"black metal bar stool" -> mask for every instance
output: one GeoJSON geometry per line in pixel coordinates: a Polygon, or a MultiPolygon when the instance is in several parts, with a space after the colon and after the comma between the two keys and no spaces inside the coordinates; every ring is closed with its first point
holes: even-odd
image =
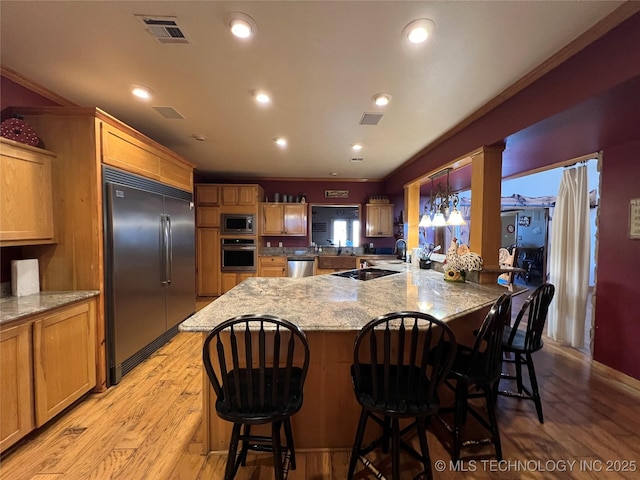
{"type": "Polygon", "coordinates": [[[290,417],[300,410],[303,400],[303,388],[309,364],[309,348],[306,337],[299,327],[286,320],[268,315],[243,315],[224,321],[209,333],[203,345],[203,361],[208,377],[217,397],[215,407],[218,417],[233,423],[224,478],[228,480],[233,479],[240,465],[244,465],[248,449],[273,452],[275,480],[285,479],[286,459],[289,457],[291,470],[296,469],[294,445],[290,421],[290,417]],[[251,435],[251,425],[271,424],[271,437],[251,435]],[[281,444],[281,428],[284,424],[286,445],[281,444]],[[241,441],[242,445],[239,455],[237,451],[241,441]],[[286,455],[283,463],[283,451],[286,455]]]}
{"type": "Polygon", "coordinates": [[[400,480],[400,449],[405,450],[423,464],[426,477],[432,479],[431,463],[426,436],[426,429],[431,418],[437,411],[440,405],[437,391],[450,370],[455,354],[455,336],[445,323],[427,314],[416,312],[395,312],[378,317],[364,326],[357,336],[354,351],[354,362],[351,368],[353,386],[356,397],[362,408],[350,460],[347,480],[353,479],[358,459],[380,445],[386,449],[391,438],[392,480],[400,480]],[[382,426],[382,436],[364,448],[362,443],[369,417],[382,426]],[[421,452],[417,452],[401,438],[404,433],[416,426],[421,452]],[[398,420],[406,418],[416,420],[401,431],[398,420]]]}

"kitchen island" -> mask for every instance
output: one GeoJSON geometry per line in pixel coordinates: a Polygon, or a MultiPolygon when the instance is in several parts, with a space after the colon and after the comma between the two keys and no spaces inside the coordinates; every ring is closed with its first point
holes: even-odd
{"type": "MultiPolygon", "coordinates": [[[[371,319],[389,312],[407,310],[425,312],[447,322],[455,332],[457,341],[468,341],[496,299],[506,291],[503,287],[468,283],[451,283],[443,281],[443,274],[432,270],[422,270],[405,263],[383,263],[379,267],[396,273],[366,281],[352,279],[331,274],[300,278],[249,278],[195,314],[180,325],[182,331],[201,332],[203,340],[211,329],[224,320],[242,314],[269,314],[279,316],[295,323],[306,333],[311,353],[309,370],[304,392],[304,402],[301,411],[292,418],[296,448],[351,448],[360,410],[353,393],[349,371],[353,358],[353,348],[357,333],[371,319]]],[[[207,451],[226,451],[231,430],[231,424],[218,418],[214,408],[215,397],[203,370],[203,411],[207,451]]]]}

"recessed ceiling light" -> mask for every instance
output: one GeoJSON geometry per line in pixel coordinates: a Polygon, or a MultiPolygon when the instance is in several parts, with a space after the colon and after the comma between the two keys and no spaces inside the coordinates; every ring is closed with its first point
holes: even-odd
{"type": "Polygon", "coordinates": [[[354,151],[358,151],[362,150],[363,146],[360,144],[355,144],[351,146],[354,151]]]}
{"type": "Polygon", "coordinates": [[[255,35],[257,29],[257,25],[251,17],[241,12],[233,12],[230,16],[229,23],[229,27],[233,35],[238,38],[245,39],[255,35]]]}
{"type": "Polygon", "coordinates": [[[330,175],[332,176],[336,176],[339,174],[336,172],[331,172],[330,175]]]}
{"type": "Polygon", "coordinates": [[[277,137],[273,139],[275,140],[274,141],[279,147],[284,148],[286,147],[288,142],[287,141],[284,137],[277,137]]]}
{"type": "Polygon", "coordinates": [[[192,137],[196,140],[203,142],[206,140],[206,136],[202,134],[193,134],[192,137]]]}
{"type": "Polygon", "coordinates": [[[392,98],[391,94],[387,93],[379,93],[375,95],[374,94],[373,99],[374,103],[378,106],[385,106],[389,104],[392,98]]]}
{"type": "Polygon", "coordinates": [[[131,93],[138,98],[145,100],[147,100],[151,98],[152,94],[152,90],[147,87],[139,85],[133,85],[131,88],[131,93]]]}
{"type": "Polygon", "coordinates": [[[257,102],[262,104],[266,104],[271,102],[271,99],[270,94],[264,91],[255,91],[254,93],[254,97],[257,102]]]}
{"type": "Polygon", "coordinates": [[[406,37],[408,41],[415,44],[419,44],[425,42],[432,34],[435,28],[435,23],[429,19],[424,18],[420,19],[417,19],[411,22],[403,29],[403,33],[406,37]]]}

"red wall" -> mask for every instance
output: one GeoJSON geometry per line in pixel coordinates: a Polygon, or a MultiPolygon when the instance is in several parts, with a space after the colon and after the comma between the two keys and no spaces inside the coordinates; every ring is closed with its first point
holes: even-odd
{"type": "Polygon", "coordinates": [[[0,96],[0,111],[10,107],[23,106],[35,107],[42,106],[58,106],[58,104],[2,76],[0,76],[0,92],[3,92],[0,96]]]}
{"type": "Polygon", "coordinates": [[[640,153],[640,139],[635,142],[605,150],[603,154],[603,165],[601,175],[601,191],[598,233],[597,283],[596,288],[594,359],[600,362],[640,380],[640,240],[629,240],[629,200],[635,198],[640,198],[640,161],[638,157],[640,153]]]}
{"type": "MultiPolygon", "coordinates": [[[[638,117],[637,108],[639,96],[632,81],[640,76],[640,63],[637,58],[640,45],[640,13],[637,13],[536,81],[461,131],[424,154],[418,154],[416,159],[388,177],[385,183],[388,191],[401,191],[404,184],[474,150],[482,145],[491,145],[497,142],[508,140],[510,136],[525,129],[611,90],[615,87],[628,83],[631,88],[623,90],[628,102],[634,105],[635,110],[621,115],[632,115],[634,120],[638,117]]],[[[579,143],[571,144],[572,155],[555,161],[560,161],[590,153],[604,147],[602,143],[606,138],[610,121],[621,113],[608,111],[605,105],[589,105],[589,112],[576,112],[588,115],[590,135],[579,139],[579,143]]],[[[519,152],[514,156],[507,149],[503,156],[503,176],[529,171],[535,168],[553,163],[557,151],[566,149],[566,143],[558,142],[558,147],[547,143],[545,154],[530,157],[519,152]]],[[[637,126],[625,117],[623,126],[618,128],[627,131],[637,126]]],[[[578,117],[563,120],[586,121],[578,117]]]]}

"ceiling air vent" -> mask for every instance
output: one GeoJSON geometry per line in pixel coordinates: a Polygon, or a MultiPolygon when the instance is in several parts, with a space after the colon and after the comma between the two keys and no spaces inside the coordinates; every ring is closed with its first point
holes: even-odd
{"type": "Polygon", "coordinates": [[[383,115],[384,114],[372,113],[364,113],[360,121],[361,126],[362,125],[377,125],[381,119],[383,115]]]}
{"type": "Polygon", "coordinates": [[[151,107],[164,117],[168,119],[184,119],[185,117],[171,106],[155,106],[151,107]]]}
{"type": "Polygon", "coordinates": [[[160,43],[173,44],[189,44],[190,42],[185,34],[177,23],[177,17],[172,17],[136,15],[146,26],[146,30],[156,38],[160,43]]]}
{"type": "Polygon", "coordinates": [[[350,158],[350,161],[355,163],[359,163],[364,161],[364,158],[362,157],[354,157],[350,158]]]}

